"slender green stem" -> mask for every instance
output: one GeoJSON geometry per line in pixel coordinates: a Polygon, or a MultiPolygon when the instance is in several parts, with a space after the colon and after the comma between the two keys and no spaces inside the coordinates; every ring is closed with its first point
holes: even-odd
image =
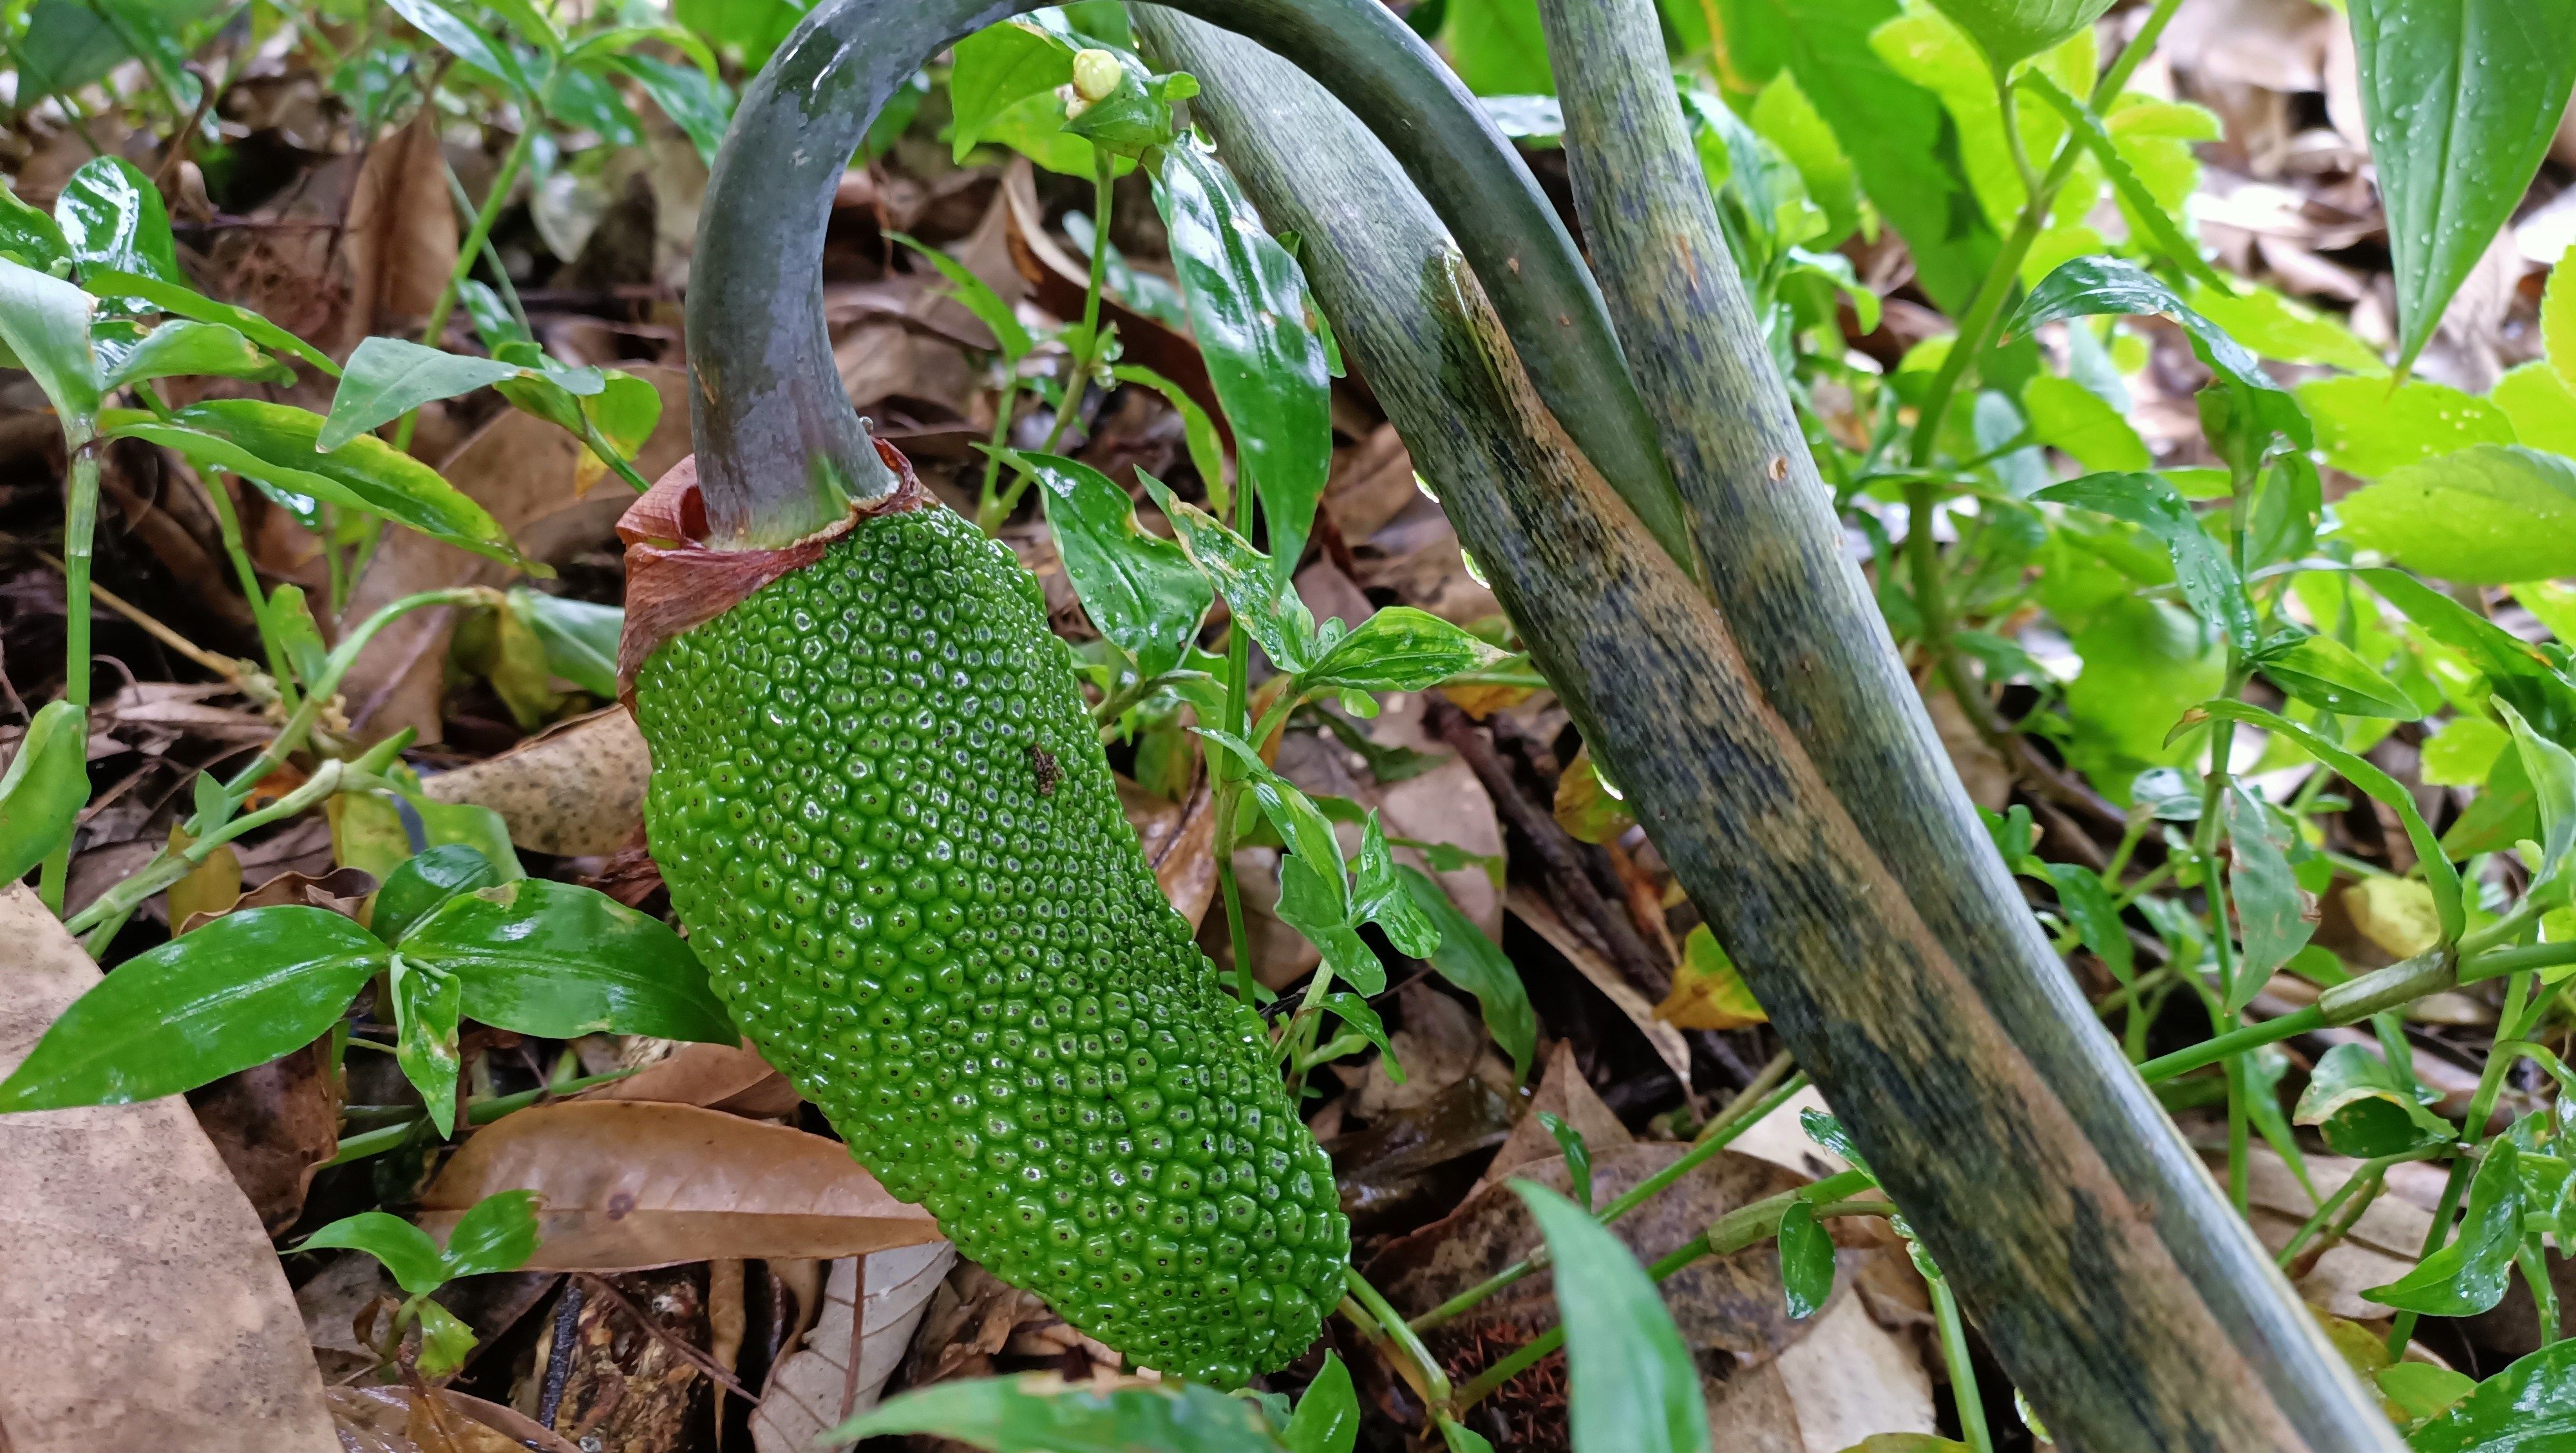
{"type": "Polygon", "coordinates": [[[254,618],[271,675],[276,682],[282,709],[291,717],[298,708],[298,694],[285,654],[271,621],[266,592],[249,555],[234,505],[219,473],[209,470],[200,476],[218,523],[222,544],[231,561],[254,618]]]}
{"type": "MultiPolygon", "coordinates": [[[[626,1078],[638,1072],[638,1067],[561,1081],[541,1088],[474,1102],[467,1107],[466,1118],[473,1125],[486,1124],[551,1097],[560,1098],[599,1085],[626,1078]]],[[[339,1165],[389,1151],[408,1141],[430,1122],[424,1118],[416,1118],[339,1139],[336,1153],[325,1165],[339,1165]]],[[[385,1049],[362,1039],[351,1042],[385,1049]]]]}
{"type": "Polygon", "coordinates": [[[1951,1380],[1955,1406],[1965,1440],[1973,1453],[1994,1453],[1993,1439],[1987,1420],[1962,1317],[1955,1296],[1944,1277],[1928,1278],[1946,1366],[1951,1380]]]}
{"type": "MultiPolygon", "coordinates": [[[[2448,1241],[2451,1225],[2475,1165],[2474,1152],[2482,1143],[2506,1074],[2519,1056],[2500,1052],[2503,1047],[2521,1038],[2527,1026],[2523,1021],[2534,979],[2530,975],[2511,976],[2488,1059],[2471,1100],[2459,1143],[2460,1155],[2453,1164],[2419,1254],[2419,1263],[2439,1250],[2448,1241]]],[[[2412,1337],[2419,1314],[2403,1310],[2394,1318],[2386,1345],[2392,1358],[2402,1356],[2412,1337]]]]}
{"type": "Polygon", "coordinates": [[[2032,162],[2022,130],[2015,91],[2005,70],[1997,67],[1993,76],[2000,121],[2009,154],[2025,193],[2025,207],[2037,205],[2041,198],[2041,179],[2032,162]]]}
{"type": "MultiPolygon", "coordinates": [[[[541,126],[536,108],[528,107],[522,131],[505,157],[458,252],[457,261],[434,304],[424,327],[423,339],[430,347],[437,347],[455,307],[463,282],[469,277],[516,182],[529,157],[541,126]]],[[[395,447],[407,453],[418,419],[417,411],[405,415],[396,435],[395,447]]]]}
{"type": "Polygon", "coordinates": [[[1345,1282],[1350,1295],[1374,1317],[1389,1340],[1414,1362],[1422,1376],[1425,1394],[1437,1412],[1450,1412],[1451,1387],[1446,1374],[1405,1320],[1355,1268],[1345,1266],[1345,1282]]]}
{"type": "MultiPolygon", "coordinates": [[[[1806,1077],[1800,1073],[1749,1105],[1740,1100],[1727,1108],[1687,1153],[1600,1209],[1595,1218],[1603,1225],[1611,1224],[1707,1162],[1752,1127],[1806,1087],[1806,1077]]],[[[1426,1331],[1458,1317],[1506,1287],[1549,1264],[1544,1249],[1510,1266],[1414,1319],[1411,1325],[1418,1331],[1426,1331]]]]}
{"type": "MultiPolygon", "coordinates": [[[[496,291],[519,329],[533,337],[533,331],[513,280],[487,235],[480,254],[495,282],[496,291]]],[[[444,166],[452,201],[459,213],[473,216],[478,211],[452,166],[444,166]]]]}
{"type": "MultiPolygon", "coordinates": [[[[1562,1324],[1551,1328],[1489,1368],[1458,1391],[1455,1400],[1456,1410],[1463,1411],[1491,1394],[1562,1346],[1566,1336],[1562,1324]]],[[[1650,1276],[1660,1284],[1709,1253],[1709,1238],[1702,1234],[1649,1266],[1650,1276]]]]}
{"type": "MultiPolygon", "coordinates": [[[[69,461],[63,558],[66,587],[65,699],[86,711],[92,701],[91,662],[91,581],[100,471],[94,445],[93,422],[73,415],[62,420],[69,461]]],[[[39,882],[39,896],[50,912],[60,914],[68,882],[69,844],[44,859],[39,882]]]]}
{"type": "Polygon", "coordinates": [[[987,461],[979,493],[978,523],[989,534],[996,530],[1002,517],[998,507],[998,490],[1003,451],[1007,445],[1021,386],[1021,381],[1015,363],[1010,369],[996,404],[996,415],[987,450],[987,461]]]}
{"type": "Polygon", "coordinates": [[[2519,947],[2491,950],[2472,959],[2464,959],[2458,978],[2459,983],[2465,984],[2517,973],[2564,966],[2576,962],[2576,941],[2560,941],[2519,947]]]}
{"type": "Polygon", "coordinates": [[[2540,1331],[2540,1346],[2550,1346],[2558,1341],[2558,1305],[2553,1283],[2536,1237],[2526,1236],[2515,1257],[2533,1299],[2540,1331]]]}
{"type": "Polygon", "coordinates": [[[650,484],[640,474],[626,455],[603,436],[586,412],[581,415],[583,441],[590,451],[612,470],[638,495],[649,492],[650,484]]]}
{"type": "Polygon", "coordinates": [[[2328,1026],[2324,1011],[2313,1005],[2289,1015],[2244,1025],[2182,1050],[2148,1061],[2138,1067],[2141,1077],[2151,1085],[2260,1047],[2328,1026]]]}
{"type": "MultiPolygon", "coordinates": [[[[1055,454],[1079,410],[1083,395],[1106,350],[1100,321],[1107,274],[1108,232],[1114,204],[1114,159],[1107,151],[1095,149],[1095,224],[1082,323],[1069,358],[1056,415],[1039,453],[1055,454]]],[[[1000,498],[979,511],[979,524],[989,533],[995,532],[1016,508],[1032,479],[1025,471],[1017,471],[1000,498]]],[[[997,422],[997,428],[1007,423],[1007,415],[997,422]]]]}

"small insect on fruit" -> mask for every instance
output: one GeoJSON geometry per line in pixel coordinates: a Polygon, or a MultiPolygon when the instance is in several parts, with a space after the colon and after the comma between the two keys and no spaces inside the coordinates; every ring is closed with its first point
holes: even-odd
{"type": "Polygon", "coordinates": [[[646,813],[650,845],[712,983],[765,1054],[818,1105],[890,1191],[929,1208],[965,1255],[1047,1300],[1069,1323],[1148,1367],[1225,1386],[1305,1352],[1339,1293],[1350,1240],[1328,1160],[1291,1106],[1258,1015],[1228,993],[1149,871],[1038,586],[1006,549],[919,495],[871,517],[723,613],[660,642],[635,675],[635,708],[655,761],[646,813]]]}

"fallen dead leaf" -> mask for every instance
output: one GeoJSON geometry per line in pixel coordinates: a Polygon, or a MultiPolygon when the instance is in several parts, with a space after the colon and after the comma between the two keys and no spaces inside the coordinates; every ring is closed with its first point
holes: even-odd
{"type": "Polygon", "coordinates": [[[1624,976],[1580,938],[1546,900],[1524,886],[1514,885],[1506,892],[1505,906],[1555,947],[1642,1032],[1659,1057],[1686,1087],[1691,1082],[1689,1048],[1679,1029],[1657,1017],[1656,1006],[1628,983],[1624,976]]]}
{"type": "Polygon", "coordinates": [[[642,1067],[632,1076],[600,1085],[575,1097],[582,1100],[641,1101],[709,1107],[752,1118],[792,1115],[801,1098],[782,1074],[774,1069],[748,1041],[738,1046],[676,1041],[645,1040],[634,1043],[643,1056],[627,1060],[642,1067]]]}
{"type": "Polygon", "coordinates": [[[350,274],[349,305],[336,351],[346,351],[390,321],[425,319],[455,266],[458,234],[434,110],[424,108],[405,128],[369,149],[352,186],[343,241],[350,274]]]}
{"type": "Polygon", "coordinates": [[[1570,1043],[1559,1040],[1548,1060],[1538,1087],[1524,1107],[1520,1121],[1466,1199],[1472,1200],[1522,1167],[1564,1154],[1554,1135],[1538,1118],[1541,1113],[1554,1114],[1576,1132],[1595,1157],[1635,1143],[1634,1137],[1594,1091],[1580,1069],[1570,1043]]]}
{"type": "Polygon", "coordinates": [[[435,1390],[436,1413],[409,1387],[390,1385],[364,1388],[334,1387],[326,1393],[333,1421],[346,1453],[421,1453],[442,1448],[441,1437],[459,1453],[581,1453],[575,1445],[510,1408],[446,1389],[435,1390]]]}
{"type": "Polygon", "coordinates": [[[758,1453],[805,1453],[820,1446],[820,1434],[845,1419],[873,1409],[888,1378],[900,1364],[925,1311],[958,1255],[945,1240],[834,1261],[825,1284],[820,1314],[799,1348],[782,1358],[769,1377],[751,1424],[758,1453]],[[862,1263],[865,1269],[864,1317],[854,1319],[853,1309],[862,1263]]]}
{"type": "MultiPolygon", "coordinates": [[[[106,1449],[188,1449],[192,1453],[329,1453],[338,1446],[286,1278],[258,1218],[182,1100],[172,1097],[142,1104],[12,1114],[0,1122],[0,1266],[0,1369],[0,1418],[15,1453],[93,1453],[106,1449]]],[[[0,1074],[19,1064],[48,1023],[100,977],[94,965],[28,888],[13,884],[0,894],[0,1074]]]]}
{"type": "Polygon", "coordinates": [[[611,1100],[562,1102],[513,1114],[469,1139],[423,1195],[420,1225],[441,1237],[470,1206],[499,1190],[526,1189],[538,1194],[541,1239],[532,1270],[639,1270],[715,1258],[838,1257],[919,1244],[939,1237],[929,1212],[889,1196],[837,1140],[693,1106],[611,1100]]]}
{"type": "Polygon", "coordinates": [[[1349,1113],[1372,1121],[1390,1112],[1418,1109],[1473,1074],[1500,1093],[1511,1089],[1514,1078],[1510,1069],[1488,1046],[1488,1037],[1474,1010],[1426,982],[1414,982],[1396,996],[1402,1025],[1393,1031],[1389,1042],[1404,1076],[1399,1083],[1390,1072],[1384,1055],[1373,1058],[1355,1074],[1344,1072],[1345,1083],[1353,1086],[1349,1113]]]}
{"type": "Polygon", "coordinates": [[[623,706],[613,706],[553,725],[501,755],[423,780],[425,794],[439,801],[471,803],[497,811],[508,825],[512,841],[524,849],[564,856],[604,855],[615,852],[641,821],[651,764],[649,751],[633,719],[623,706]]]}
{"type": "MultiPolygon", "coordinates": [[[[2333,1315],[2355,1320],[2382,1319],[2391,1309],[2359,1296],[2363,1289],[2392,1283],[2413,1269],[2431,1224],[2430,1213],[2393,1192],[2385,1191],[2375,1199],[2345,1238],[2320,1255],[2311,1251],[2292,1265],[2293,1281],[2305,1299],[2333,1315]]],[[[2267,1147],[2258,1145],[2248,1152],[2249,1221],[2268,1250],[2277,1253],[2316,1208],[2285,1162],[2267,1147]]],[[[2359,1161],[2311,1154],[2303,1158],[2318,1194],[2331,1197],[2359,1167],[2359,1161]]]]}
{"type": "Polygon", "coordinates": [[[178,933],[190,932],[226,912],[273,906],[312,906],[355,917],[359,906],[380,886],[374,874],[355,867],[339,867],[319,876],[297,871],[282,872],[218,907],[200,907],[180,918],[177,898],[171,904],[174,919],[180,923],[178,933]]]}
{"type": "Polygon", "coordinates": [[[271,1235],[283,1234],[299,1218],[313,1177],[337,1150],[341,1089],[329,1055],[330,1040],[327,1036],[276,1061],[227,1076],[187,1096],[198,1123],[271,1235]]]}

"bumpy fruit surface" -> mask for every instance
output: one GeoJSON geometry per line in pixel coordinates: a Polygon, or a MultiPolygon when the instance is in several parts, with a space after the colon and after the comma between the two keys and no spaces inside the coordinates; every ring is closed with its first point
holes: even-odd
{"type": "Polygon", "coordinates": [[[1160,892],[1128,823],[1063,647],[1047,630],[1042,592],[1011,554],[948,511],[933,506],[862,520],[818,560],[658,648],[636,678],[637,711],[655,761],[646,815],[651,848],[713,983],[747,1033],[827,1116],[892,1193],[927,1206],[962,1251],[1138,1363],[1222,1386],[1282,1365],[1308,1347],[1338,1292],[1350,1241],[1327,1159],[1292,1111],[1253,1014],[1230,995],[1160,892]]]}

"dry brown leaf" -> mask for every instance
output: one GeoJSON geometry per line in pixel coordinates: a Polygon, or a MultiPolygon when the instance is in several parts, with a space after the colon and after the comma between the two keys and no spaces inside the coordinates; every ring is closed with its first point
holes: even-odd
{"type": "MultiPolygon", "coordinates": [[[[285,1276],[259,1220],[181,1099],[172,1097],[144,1104],[0,1115],[0,1305],[0,1418],[15,1453],[97,1453],[101,1450],[185,1449],[192,1453],[331,1453],[338,1445],[285,1276]]],[[[0,894],[0,1074],[17,1065],[56,1016],[100,977],[87,956],[27,887],[12,884],[0,894]]]]}
{"type": "Polygon", "coordinates": [[[467,1208],[497,1191],[526,1188],[539,1196],[540,1245],[529,1267],[540,1270],[629,1270],[718,1258],[837,1257],[919,1244],[939,1237],[929,1212],[891,1197],[837,1140],[693,1106],[624,1101],[571,1101],[520,1111],[470,1138],[422,1197],[421,1226],[442,1237],[467,1208]]]}
{"type": "Polygon", "coordinates": [[[351,190],[344,239],[351,295],[338,350],[352,349],[368,334],[390,330],[399,321],[426,318],[455,266],[458,234],[437,128],[440,116],[425,106],[408,126],[368,150],[351,190]]]}
{"type": "Polygon", "coordinates": [[[562,856],[604,855],[615,852],[640,823],[651,764],[649,751],[629,712],[618,705],[559,723],[495,758],[425,779],[425,794],[439,801],[471,803],[496,810],[507,823],[512,841],[522,848],[562,856]]]}
{"type": "Polygon", "coordinates": [[[425,1437],[429,1406],[406,1386],[379,1386],[362,1388],[334,1387],[326,1393],[334,1424],[348,1453],[429,1453],[441,1446],[435,1439],[443,1433],[459,1453],[579,1453],[575,1445],[510,1408],[449,1390],[436,1390],[437,1432],[425,1437]]]}
{"type": "MultiPolygon", "coordinates": [[[[514,409],[499,414],[443,462],[440,470],[451,483],[486,509],[532,559],[557,559],[608,543],[631,495],[606,489],[581,497],[581,462],[588,452],[560,428],[514,409]]],[[[420,611],[388,627],[363,653],[343,681],[350,719],[372,740],[408,725],[420,730],[423,745],[443,740],[440,708],[445,661],[457,618],[455,610],[420,611]]],[[[407,530],[389,531],[354,589],[343,621],[355,622],[394,600],[419,591],[474,584],[501,585],[511,577],[508,567],[407,530]]],[[[661,419],[633,462],[646,478],[659,478],[689,452],[689,403],[685,370],[639,363],[626,370],[654,384],[664,399],[661,419]]]]}
{"type": "Polygon", "coordinates": [[[643,1067],[634,1075],[584,1091],[578,1099],[642,1101],[721,1108],[729,1113],[753,1117],[792,1114],[799,1098],[783,1074],[775,1070],[748,1041],[739,1046],[689,1042],[647,1041],[652,1057],[632,1060],[643,1067]]]}
{"type": "Polygon", "coordinates": [[[1689,1048],[1679,1029],[1657,1017],[1655,1005],[1631,986],[1618,970],[1580,938],[1543,897],[1516,884],[1507,891],[1505,902],[1512,914],[1528,924],[1562,954],[1638,1028],[1684,1087],[1690,1084],[1689,1048]]]}
{"type": "MultiPolygon", "coordinates": [[[[2390,1309],[2359,1296],[2363,1289],[2392,1283],[2413,1269],[2431,1225],[2430,1213],[2396,1194],[2382,1192],[2344,1239],[2320,1255],[2310,1252],[2292,1267],[2295,1284],[2308,1301],[2336,1316],[2357,1320],[2384,1319],[2390,1309]]],[[[2267,1249],[2277,1252],[2316,1208],[2281,1157],[2264,1145],[2251,1148],[2248,1160],[2249,1221],[2267,1249]]],[[[2318,1194],[2331,1197],[2359,1167],[2357,1160],[2312,1154],[2304,1160],[2318,1194]]]]}
{"type": "Polygon", "coordinates": [[[1393,1079],[1384,1056],[1372,1058],[1355,1076],[1345,1073],[1345,1083],[1355,1082],[1348,1112],[1372,1122],[1390,1112],[1420,1109],[1458,1082],[1475,1074],[1501,1094],[1513,1088],[1513,1073],[1488,1043],[1488,1037],[1474,1010],[1426,982],[1416,981],[1396,996],[1402,1023],[1389,1037],[1394,1056],[1405,1075],[1400,1083],[1393,1079]]]}
{"type": "Polygon", "coordinates": [[[373,874],[354,867],[340,867],[318,876],[298,871],[278,873],[248,892],[239,894],[217,907],[198,909],[181,917],[175,890],[171,906],[173,919],[180,923],[179,933],[193,931],[223,913],[261,907],[282,906],[313,906],[355,917],[360,904],[380,886],[373,874]]]}
{"type": "Polygon", "coordinates": [[[197,1121],[271,1235],[283,1234],[300,1216],[313,1177],[337,1150],[342,1087],[329,1057],[330,1038],[325,1038],[272,1062],[226,1076],[188,1096],[197,1121]]]}
{"type": "Polygon", "coordinates": [[[901,1361],[928,1304],[957,1259],[954,1247],[943,1240],[834,1262],[825,1285],[821,1313],[799,1349],[782,1357],[764,1387],[762,1403],[751,1418],[755,1447],[761,1453],[809,1453],[825,1430],[876,1405],[882,1388],[901,1361]],[[865,1266],[865,1310],[853,1365],[853,1300],[862,1260],[865,1266]]]}
{"type": "Polygon", "coordinates": [[[1512,1133],[1469,1194],[1469,1200],[1528,1165],[1564,1154],[1554,1135],[1537,1117],[1542,1113],[1553,1114],[1574,1130],[1596,1157],[1636,1142],[1624,1125],[1593,1090],[1577,1062],[1570,1042],[1559,1041],[1550,1055],[1537,1090],[1533,1093],[1512,1133]]]}

